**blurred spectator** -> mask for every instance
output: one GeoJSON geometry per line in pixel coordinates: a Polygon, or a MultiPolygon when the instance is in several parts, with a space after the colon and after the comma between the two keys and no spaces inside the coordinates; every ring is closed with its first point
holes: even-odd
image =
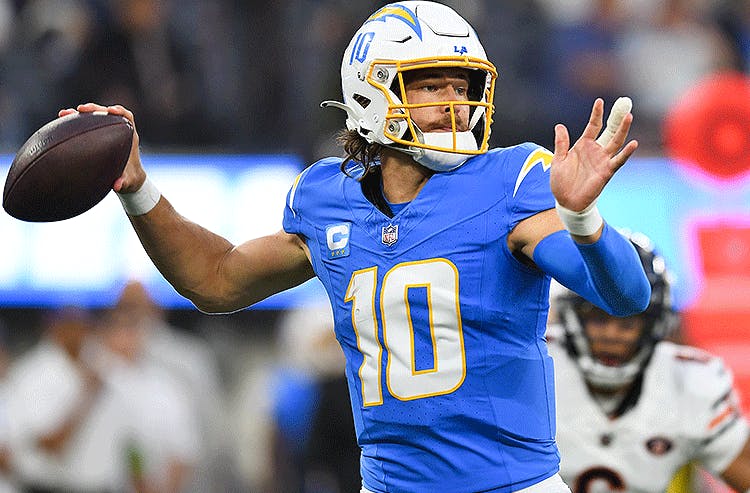
{"type": "MultiPolygon", "coordinates": [[[[340,151],[335,143],[335,136],[341,128],[342,118],[340,112],[320,109],[320,102],[341,97],[340,63],[341,57],[350,40],[352,28],[359,25],[375,10],[387,2],[372,0],[351,1],[347,0],[293,0],[274,4],[275,15],[268,19],[264,32],[276,29],[280,30],[282,51],[278,56],[286,63],[261,65],[264,72],[276,71],[277,79],[286,90],[281,94],[275,93],[274,113],[263,115],[267,119],[281,109],[286,126],[272,138],[288,136],[291,150],[301,154],[306,162],[323,155],[337,155],[340,151]]],[[[275,47],[266,40],[260,40],[263,52],[275,47]]],[[[267,123],[273,125],[274,117],[267,123]]],[[[258,87],[252,92],[258,95],[258,87]]]]}
{"type": "Polygon", "coordinates": [[[93,21],[88,8],[84,2],[79,0],[29,0],[24,2],[11,3],[2,10],[6,14],[11,12],[13,17],[6,32],[9,36],[5,53],[0,43],[0,122],[0,145],[6,144],[18,148],[34,130],[55,117],[57,108],[66,103],[67,95],[61,88],[62,80],[76,70],[83,49],[89,38],[93,21]]]}
{"type": "Polygon", "coordinates": [[[97,357],[97,366],[109,385],[125,405],[128,418],[126,447],[123,457],[127,457],[130,476],[138,493],[179,493],[187,491],[201,448],[198,425],[191,399],[177,381],[165,370],[152,362],[146,354],[147,334],[143,319],[130,311],[131,306],[123,299],[105,315],[101,331],[101,350],[97,357]]]}
{"type": "Polygon", "coordinates": [[[559,0],[537,0],[541,7],[552,23],[558,26],[564,26],[583,23],[594,8],[594,3],[598,0],[566,0],[564,3],[559,0]]]}
{"type": "Polygon", "coordinates": [[[631,134],[640,141],[645,152],[659,150],[662,144],[660,131],[662,119],[679,95],[703,77],[716,71],[732,66],[731,48],[716,25],[712,24],[698,4],[689,0],[667,0],[650,4],[651,14],[647,21],[631,24],[631,28],[624,35],[619,53],[623,68],[625,92],[633,98],[636,121],[631,134]]]}
{"type": "Polygon", "coordinates": [[[40,493],[70,490],[78,492],[113,491],[115,477],[108,456],[92,456],[96,462],[81,464],[91,456],[86,449],[91,443],[89,439],[99,423],[92,421],[92,409],[101,403],[102,382],[85,361],[84,350],[94,323],[89,313],[79,308],[67,307],[55,312],[46,320],[43,338],[36,347],[22,356],[12,365],[8,381],[8,413],[13,467],[23,491],[40,493]]]}
{"type": "Polygon", "coordinates": [[[330,306],[299,307],[284,313],[277,326],[274,363],[264,368],[258,368],[249,376],[251,387],[241,403],[245,416],[252,414],[252,420],[266,423],[263,429],[241,425],[246,446],[254,446],[261,449],[250,455],[266,466],[255,471],[254,486],[258,491],[281,493],[345,493],[359,491],[361,487],[359,460],[360,451],[353,432],[353,421],[344,371],[343,354],[333,332],[333,321],[330,306]]]}
{"type": "MultiPolygon", "coordinates": [[[[492,145],[509,146],[525,141],[535,141],[552,149],[552,133],[550,129],[560,116],[549,103],[555,96],[555,84],[549,72],[550,60],[549,33],[552,27],[546,13],[540,8],[538,0],[509,0],[500,2],[466,2],[456,1],[448,2],[462,12],[468,11],[467,19],[474,25],[491,61],[496,66],[498,73],[495,90],[495,104],[497,108],[493,117],[495,121],[492,128],[492,145]]],[[[592,102],[587,102],[585,107],[590,107],[592,102]]]]}
{"type": "Polygon", "coordinates": [[[4,55],[9,43],[11,36],[11,28],[13,17],[13,9],[10,0],[0,0],[0,56],[4,55]]]}
{"type": "Polygon", "coordinates": [[[557,83],[555,103],[556,113],[569,127],[574,134],[582,131],[589,119],[591,102],[598,97],[602,97],[608,106],[625,93],[623,87],[624,68],[617,54],[618,47],[629,19],[624,3],[617,0],[592,0],[590,8],[582,19],[569,23],[559,25],[553,32],[553,40],[550,44],[554,53],[550,69],[554,72],[557,83]]]}
{"type": "Polygon", "coordinates": [[[218,491],[235,475],[230,466],[228,443],[230,430],[225,428],[226,420],[225,397],[222,385],[216,356],[205,341],[169,324],[163,309],[156,304],[144,286],[140,282],[133,281],[126,284],[122,291],[117,305],[119,310],[128,314],[131,323],[138,326],[143,333],[143,356],[170,374],[182,388],[183,393],[188,396],[192,408],[196,411],[200,432],[201,449],[204,453],[197,460],[192,480],[184,490],[197,492],[218,491]]]}
{"type": "Polygon", "coordinates": [[[736,69],[750,74],[750,3],[746,0],[722,0],[716,7],[714,12],[718,24],[726,36],[731,41],[736,63],[736,69]]]}
{"type": "Polygon", "coordinates": [[[0,493],[15,493],[18,491],[16,487],[12,472],[12,461],[10,444],[9,439],[10,426],[8,412],[7,389],[7,375],[10,363],[10,356],[7,346],[7,327],[1,319],[0,321],[0,493]]]}
{"type": "MultiPolygon", "coordinates": [[[[112,104],[119,102],[139,112],[139,125],[153,143],[189,144],[199,145],[215,141],[222,128],[217,121],[212,120],[213,112],[206,107],[206,89],[201,56],[197,56],[193,40],[179,35],[174,19],[185,19],[185,12],[197,8],[195,3],[176,3],[172,1],[142,0],[114,0],[100,5],[99,24],[92,30],[89,40],[81,52],[77,67],[62,81],[63,93],[72,101],[96,100],[112,104]]],[[[214,54],[219,60],[221,51],[214,54]]]]}
{"type": "MultiPolygon", "coordinates": [[[[10,0],[0,0],[0,115],[4,115],[9,114],[10,99],[10,95],[6,88],[7,84],[6,80],[8,71],[7,62],[8,52],[11,42],[13,32],[12,27],[14,19],[14,11],[13,6],[10,0]]],[[[3,118],[0,118],[0,151],[3,147],[8,138],[8,130],[3,122],[3,118]]]]}
{"type": "Polygon", "coordinates": [[[0,114],[0,149],[13,152],[35,130],[55,117],[59,109],[78,101],[95,100],[127,103],[140,112],[139,124],[150,137],[144,144],[162,147],[204,145],[246,146],[249,115],[240,103],[244,92],[241,67],[247,66],[246,49],[237,33],[241,29],[235,4],[231,1],[201,2],[197,0],[115,0],[108,2],[96,0],[30,0],[19,2],[0,1],[0,114]]]}
{"type": "MultiPolygon", "coordinates": [[[[238,370],[237,386],[232,395],[230,426],[236,432],[233,443],[237,467],[245,490],[254,492],[265,493],[267,487],[273,480],[271,469],[272,458],[269,452],[273,427],[272,414],[272,400],[273,388],[270,376],[278,363],[275,346],[270,338],[265,336],[252,337],[244,346],[243,364],[238,370]]],[[[274,322],[269,322],[266,329],[274,322]]]]}
{"type": "MultiPolygon", "coordinates": [[[[226,152],[292,152],[307,157],[340,153],[333,137],[341,126],[341,114],[319,109],[320,101],[338,97],[340,89],[338,58],[349,40],[348,33],[384,1],[296,0],[285,2],[254,2],[177,0],[0,0],[0,150],[13,153],[33,131],[54,117],[59,109],[81,100],[121,101],[139,114],[139,125],[148,139],[142,145],[168,149],[208,149],[226,152]]],[[[614,0],[534,0],[478,1],[443,0],[467,13],[500,73],[496,89],[497,110],[493,138],[501,146],[529,139],[552,147],[551,125],[561,119],[574,126],[587,116],[579,112],[590,106],[591,95],[603,95],[607,102],[624,92],[634,97],[637,135],[645,145],[658,145],[658,127],[643,122],[660,118],[672,97],[702,75],[728,64],[747,68],[750,57],[750,8],[745,0],[633,0],[625,3],[614,0]],[[612,52],[616,46],[622,49],[618,57],[612,52]]]]}
{"type": "Polygon", "coordinates": [[[292,493],[344,493],[357,490],[362,485],[359,470],[359,449],[353,432],[354,426],[344,370],[344,357],[333,330],[333,318],[329,305],[291,310],[281,320],[278,336],[280,364],[273,378],[275,395],[273,411],[275,430],[273,439],[274,477],[285,480],[275,486],[274,490],[292,493]]]}

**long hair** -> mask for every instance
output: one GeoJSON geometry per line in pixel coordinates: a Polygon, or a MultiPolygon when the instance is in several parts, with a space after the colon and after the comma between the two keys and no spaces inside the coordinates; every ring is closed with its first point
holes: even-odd
{"type": "Polygon", "coordinates": [[[370,143],[355,130],[342,130],[337,137],[337,141],[344,149],[345,155],[340,167],[342,172],[350,176],[350,168],[347,166],[349,162],[353,161],[360,164],[363,169],[363,173],[356,178],[360,181],[365,178],[380,160],[383,146],[376,143],[370,143]]]}
{"type": "Polygon", "coordinates": [[[380,144],[370,143],[355,130],[342,130],[337,137],[337,141],[343,148],[345,152],[340,168],[343,173],[359,181],[364,195],[372,203],[388,217],[393,217],[392,209],[385,199],[381,189],[381,169],[379,165],[384,147],[380,144]],[[361,172],[357,172],[355,177],[351,172],[353,168],[347,166],[350,161],[356,162],[361,172]]]}

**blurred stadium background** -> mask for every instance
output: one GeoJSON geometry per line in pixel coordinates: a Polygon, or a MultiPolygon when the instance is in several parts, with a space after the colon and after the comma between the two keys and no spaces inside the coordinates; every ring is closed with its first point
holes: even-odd
{"type": "MultiPolygon", "coordinates": [[[[316,158],[339,153],[334,137],[343,124],[342,113],[319,109],[320,101],[340,98],[339,63],[350,35],[383,1],[349,0],[289,0],[282,2],[213,0],[0,0],[0,171],[4,177],[17,148],[39,127],[55,117],[59,109],[90,101],[128,106],[136,115],[145,164],[155,182],[183,214],[237,242],[279,229],[285,195],[295,175],[316,158]]],[[[722,355],[733,369],[750,412],[750,185],[750,3],[744,0],[446,0],[474,25],[499,73],[492,143],[498,147],[531,140],[553,148],[553,124],[562,122],[579,135],[595,97],[603,97],[608,108],[618,95],[634,98],[634,136],[642,143],[635,157],[616,176],[599,203],[605,217],[613,225],[643,232],[655,241],[674,274],[675,305],[685,314],[680,338],[722,355]]],[[[128,280],[141,281],[171,324],[203,345],[217,364],[226,417],[219,425],[232,436],[217,491],[286,491],[273,479],[274,453],[267,438],[272,405],[255,402],[272,367],[285,367],[309,342],[280,337],[286,317],[298,308],[319,305],[324,295],[315,280],[237,314],[209,317],[196,311],[163,281],[143,252],[113,194],[81,217],[59,223],[35,225],[19,222],[0,211],[0,341],[9,364],[39,344],[46,314],[72,304],[98,314],[114,305],[128,280]]]]}

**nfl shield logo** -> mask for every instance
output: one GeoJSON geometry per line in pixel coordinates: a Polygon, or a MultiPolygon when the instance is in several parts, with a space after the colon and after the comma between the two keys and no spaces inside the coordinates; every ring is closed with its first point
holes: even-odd
{"type": "Polygon", "coordinates": [[[389,224],[389,225],[382,228],[382,243],[388,246],[391,246],[397,242],[398,238],[398,225],[389,224]]]}

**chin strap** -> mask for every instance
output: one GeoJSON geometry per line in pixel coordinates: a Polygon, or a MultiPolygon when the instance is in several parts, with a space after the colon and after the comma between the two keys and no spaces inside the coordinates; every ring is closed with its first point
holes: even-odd
{"type": "MultiPolygon", "coordinates": [[[[472,156],[458,152],[451,152],[434,150],[415,147],[408,148],[417,153],[413,156],[414,160],[426,167],[438,172],[444,172],[456,169],[465,163],[472,156]]],[[[434,147],[447,148],[453,148],[453,132],[433,132],[423,133],[417,129],[417,139],[424,144],[434,147]]],[[[470,130],[463,132],[456,132],[456,149],[470,151],[474,151],[478,149],[476,138],[470,130]]]]}

